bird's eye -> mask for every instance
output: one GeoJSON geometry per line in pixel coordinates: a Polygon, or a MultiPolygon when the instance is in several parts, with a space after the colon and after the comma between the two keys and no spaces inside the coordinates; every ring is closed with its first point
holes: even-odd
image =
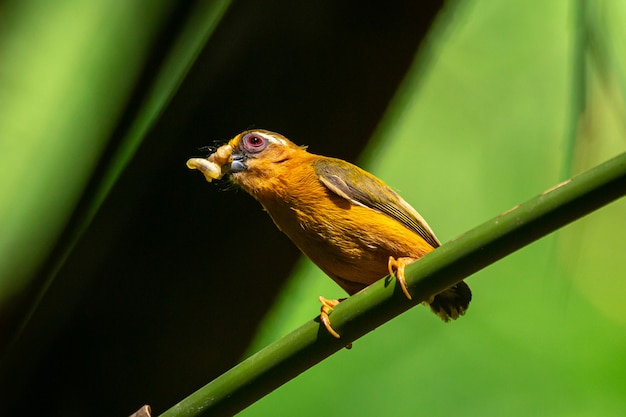
{"type": "Polygon", "coordinates": [[[242,141],[243,143],[243,147],[248,151],[254,153],[259,152],[265,149],[268,143],[266,139],[257,134],[251,133],[246,135],[245,135],[242,141]]]}

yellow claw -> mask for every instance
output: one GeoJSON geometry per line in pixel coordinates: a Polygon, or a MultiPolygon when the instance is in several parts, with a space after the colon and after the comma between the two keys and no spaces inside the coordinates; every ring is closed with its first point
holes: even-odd
{"type": "Polygon", "coordinates": [[[322,296],[319,296],[318,299],[322,305],[320,309],[320,319],[329,333],[336,338],[340,338],[340,336],[332,327],[330,321],[329,315],[333,310],[333,308],[339,304],[343,300],[335,299],[327,299],[322,296]]]}
{"type": "Polygon", "coordinates": [[[406,280],[404,274],[404,268],[411,263],[415,262],[415,259],[408,257],[401,257],[397,259],[390,255],[388,262],[388,269],[390,275],[395,275],[404,293],[409,300],[413,299],[408,290],[406,284],[406,280]]]}

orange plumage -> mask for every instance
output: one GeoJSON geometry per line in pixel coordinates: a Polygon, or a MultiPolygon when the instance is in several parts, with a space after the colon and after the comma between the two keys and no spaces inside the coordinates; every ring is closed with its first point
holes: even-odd
{"type": "MultiPolygon", "coordinates": [[[[239,134],[220,149],[232,152],[228,160],[223,160],[219,177],[226,174],[262,204],[280,230],[294,242],[298,248],[350,295],[355,293],[388,274],[391,269],[397,269],[397,276],[406,295],[411,297],[404,283],[403,269],[405,265],[418,259],[438,246],[439,242],[423,218],[395,192],[375,176],[343,160],[311,154],[279,134],[263,130],[251,130],[239,134]]],[[[464,313],[471,299],[471,291],[463,281],[434,297],[430,302],[431,309],[444,320],[455,319],[464,313]]],[[[331,334],[340,337],[331,327],[328,314],[339,301],[320,298],[323,304],[321,318],[331,334]]],[[[189,167],[203,170],[202,164],[207,162],[195,159],[188,162],[189,167]]]]}

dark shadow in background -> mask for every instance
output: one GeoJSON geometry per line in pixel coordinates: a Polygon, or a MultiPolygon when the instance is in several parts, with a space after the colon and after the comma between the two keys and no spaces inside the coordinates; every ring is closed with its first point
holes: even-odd
{"type": "MultiPolygon", "coordinates": [[[[86,415],[95,416],[128,415],[147,402],[157,415],[237,363],[300,253],[277,229],[258,204],[243,192],[225,191],[226,185],[206,183],[202,176],[185,168],[186,158],[203,155],[199,147],[225,141],[240,131],[253,126],[278,131],[299,144],[308,144],[310,151],[352,160],[361,152],[414,57],[442,2],[403,1],[376,7],[373,2],[345,1],[294,2],[285,0],[234,2],[177,94],[120,179],[93,222],[67,260],[27,330],[18,351],[12,353],[17,382],[1,381],[7,407],[15,414],[58,416],[86,415]],[[72,303],[69,315],[59,323],[50,322],[67,298],[67,289],[80,280],[90,283],[72,303]],[[39,335],[54,327],[54,337],[47,340],[39,335]],[[44,352],[32,358],[37,346],[44,352]]],[[[180,23],[191,8],[179,8],[180,23]]],[[[155,57],[162,56],[163,43],[155,46],[155,57]]],[[[139,88],[134,99],[138,103],[146,91],[139,88]]],[[[163,32],[177,29],[175,22],[163,32]]],[[[154,69],[146,68],[147,79],[154,69]]]]}

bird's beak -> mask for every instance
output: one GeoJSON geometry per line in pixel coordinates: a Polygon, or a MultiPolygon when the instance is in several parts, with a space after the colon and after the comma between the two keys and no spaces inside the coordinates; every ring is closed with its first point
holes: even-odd
{"type": "Polygon", "coordinates": [[[247,159],[245,155],[237,152],[233,152],[229,160],[229,164],[228,164],[222,168],[223,172],[228,173],[236,173],[244,171],[247,169],[246,160],[247,159]]]}
{"type": "Polygon", "coordinates": [[[212,154],[207,158],[192,158],[187,161],[187,168],[194,169],[201,171],[208,182],[217,179],[221,179],[224,175],[231,174],[235,174],[244,171],[248,169],[247,163],[248,155],[238,147],[239,136],[226,144],[221,146],[212,154]]]}

